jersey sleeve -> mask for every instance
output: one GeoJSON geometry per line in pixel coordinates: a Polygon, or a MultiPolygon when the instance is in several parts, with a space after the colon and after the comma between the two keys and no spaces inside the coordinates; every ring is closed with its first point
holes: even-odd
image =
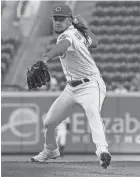
{"type": "Polygon", "coordinates": [[[71,36],[66,33],[64,33],[60,35],[57,39],[57,44],[61,41],[67,39],[70,43],[72,46],[72,38],[70,37],[71,36]]]}
{"type": "Polygon", "coordinates": [[[88,36],[89,38],[88,37],[89,46],[91,46],[92,42],[92,40],[90,36],[88,36]]]}

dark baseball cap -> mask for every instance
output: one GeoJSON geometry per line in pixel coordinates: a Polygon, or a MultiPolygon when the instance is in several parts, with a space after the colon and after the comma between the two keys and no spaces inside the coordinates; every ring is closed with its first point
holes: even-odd
{"type": "Polygon", "coordinates": [[[63,5],[58,5],[53,7],[53,16],[59,16],[68,17],[72,17],[72,12],[71,8],[67,5],[65,4],[61,4],[63,5]]]}

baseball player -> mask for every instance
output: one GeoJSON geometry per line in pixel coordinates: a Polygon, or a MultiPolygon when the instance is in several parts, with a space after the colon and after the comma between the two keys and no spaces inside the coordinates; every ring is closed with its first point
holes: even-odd
{"type": "Polygon", "coordinates": [[[68,116],[65,121],[64,119],[57,127],[57,135],[56,140],[59,146],[60,156],[63,157],[64,156],[64,152],[66,144],[67,139],[67,135],[69,131],[70,119],[68,116]]]}
{"type": "MultiPolygon", "coordinates": [[[[64,90],[60,95],[54,102],[50,108],[44,120],[45,134],[44,132],[45,140],[44,149],[37,155],[31,158],[32,161],[44,162],[50,159],[56,158],[60,155],[59,148],[58,144],[56,140],[56,128],[68,115],[70,109],[77,103],[81,105],[85,111],[88,121],[89,125],[91,129],[92,139],[96,146],[96,153],[100,160],[100,163],[103,168],[107,168],[110,164],[111,159],[111,155],[108,151],[108,144],[106,140],[104,125],[101,117],[100,113],[102,106],[106,93],[106,88],[105,84],[97,67],[94,60],[89,52],[89,48],[97,48],[97,41],[95,35],[89,30],[87,25],[84,19],[80,15],[73,18],[71,9],[66,5],[58,5],[53,8],[53,24],[55,32],[58,34],[57,41],[56,45],[45,55],[40,63],[47,63],[47,61],[52,59],[57,56],[59,56],[62,66],[67,82],[66,86],[64,90]]],[[[28,82],[29,88],[32,88],[32,84],[32,79],[34,81],[34,77],[37,77],[36,72],[36,68],[40,72],[42,65],[37,65],[39,66],[33,68],[35,71],[28,73],[28,81],[30,78],[30,82],[28,82]],[[31,77],[29,74],[31,73],[31,77]]],[[[42,78],[41,75],[38,80],[42,78]]],[[[43,81],[41,80],[39,86],[43,81]]],[[[42,71],[45,71],[44,67],[42,71]]],[[[35,86],[34,82],[33,86],[35,86]]]]}

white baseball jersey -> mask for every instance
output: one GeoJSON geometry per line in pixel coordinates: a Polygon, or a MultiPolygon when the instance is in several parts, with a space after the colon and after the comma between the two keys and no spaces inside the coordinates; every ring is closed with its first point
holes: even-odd
{"type": "Polygon", "coordinates": [[[92,41],[90,37],[89,36],[88,42],[89,42],[88,44],[84,36],[76,29],[75,29],[73,25],[72,24],[69,28],[60,35],[59,35],[57,39],[57,43],[62,40],[67,39],[68,39],[71,45],[70,46],[65,53],[61,56],[59,56],[60,60],[62,65],[63,71],[67,80],[67,81],[80,79],[85,78],[92,78],[93,75],[100,75],[99,69],[97,67],[94,60],[91,55],[88,49],[88,48],[92,43],[92,41]]]}

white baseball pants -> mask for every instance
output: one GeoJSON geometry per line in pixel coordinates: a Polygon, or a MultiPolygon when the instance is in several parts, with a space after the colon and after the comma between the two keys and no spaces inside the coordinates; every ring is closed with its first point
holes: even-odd
{"type": "Polygon", "coordinates": [[[45,137],[45,141],[44,148],[48,151],[53,151],[57,149],[58,145],[56,139],[56,135],[55,131],[58,124],[69,116],[69,112],[74,105],[76,103],[80,104],[83,108],[85,111],[91,131],[93,142],[95,143],[97,150],[96,149],[96,154],[103,149],[107,149],[108,145],[106,139],[104,125],[102,119],[100,115],[100,111],[106,94],[106,87],[104,82],[102,78],[98,78],[98,80],[93,79],[92,81],[78,85],[77,87],[72,87],[69,85],[66,86],[64,90],[61,94],[54,102],[50,108],[44,120],[45,134],[44,132],[45,137]]]}

